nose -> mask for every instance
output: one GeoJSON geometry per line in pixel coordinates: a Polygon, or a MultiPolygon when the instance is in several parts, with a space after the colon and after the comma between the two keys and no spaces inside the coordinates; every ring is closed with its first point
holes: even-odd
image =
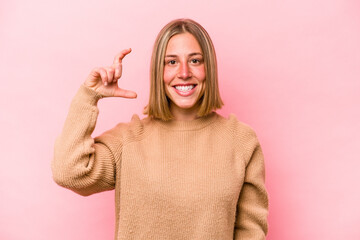
{"type": "Polygon", "coordinates": [[[181,63],[180,66],[178,73],[178,78],[185,80],[191,77],[192,76],[191,71],[189,67],[187,62],[183,62],[185,63],[181,63]]]}

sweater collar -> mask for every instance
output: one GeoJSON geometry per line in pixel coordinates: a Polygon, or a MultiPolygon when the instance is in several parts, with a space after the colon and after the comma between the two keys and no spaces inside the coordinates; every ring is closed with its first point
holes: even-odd
{"type": "Polygon", "coordinates": [[[154,119],[154,121],[162,127],[167,128],[173,130],[181,131],[194,130],[200,129],[205,127],[214,122],[218,116],[217,112],[212,112],[206,116],[202,117],[192,120],[185,121],[179,120],[171,120],[165,121],[158,119],[154,119]]]}

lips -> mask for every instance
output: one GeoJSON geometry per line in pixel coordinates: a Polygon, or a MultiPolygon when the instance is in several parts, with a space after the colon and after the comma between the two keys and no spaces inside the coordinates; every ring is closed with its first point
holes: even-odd
{"type": "Polygon", "coordinates": [[[173,86],[175,90],[177,93],[178,94],[182,96],[188,96],[190,95],[195,91],[197,84],[181,84],[173,86]]]}

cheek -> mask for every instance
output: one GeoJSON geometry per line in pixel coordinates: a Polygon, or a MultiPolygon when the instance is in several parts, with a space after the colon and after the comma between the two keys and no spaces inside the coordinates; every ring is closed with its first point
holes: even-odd
{"type": "Polygon", "coordinates": [[[199,98],[202,97],[205,91],[206,85],[206,80],[205,82],[206,76],[205,67],[203,67],[197,70],[200,70],[197,73],[197,77],[199,81],[201,87],[200,90],[199,98]]]}
{"type": "Polygon", "coordinates": [[[169,84],[173,78],[173,74],[174,75],[171,70],[165,67],[164,70],[163,76],[164,82],[165,84],[169,84]]]}
{"type": "Polygon", "coordinates": [[[204,81],[206,77],[205,67],[200,67],[202,68],[197,69],[196,75],[198,80],[200,81],[204,81]]]}

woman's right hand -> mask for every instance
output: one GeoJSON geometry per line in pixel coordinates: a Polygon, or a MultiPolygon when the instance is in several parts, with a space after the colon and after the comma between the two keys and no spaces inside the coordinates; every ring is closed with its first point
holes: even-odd
{"type": "Polygon", "coordinates": [[[115,58],[113,64],[109,67],[102,67],[94,68],[89,75],[84,83],[85,86],[99,93],[105,97],[115,97],[132,98],[136,98],[137,94],[132,91],[119,88],[117,82],[120,77],[121,77],[122,73],[122,60],[125,56],[131,52],[131,48],[121,51],[115,58]]]}

